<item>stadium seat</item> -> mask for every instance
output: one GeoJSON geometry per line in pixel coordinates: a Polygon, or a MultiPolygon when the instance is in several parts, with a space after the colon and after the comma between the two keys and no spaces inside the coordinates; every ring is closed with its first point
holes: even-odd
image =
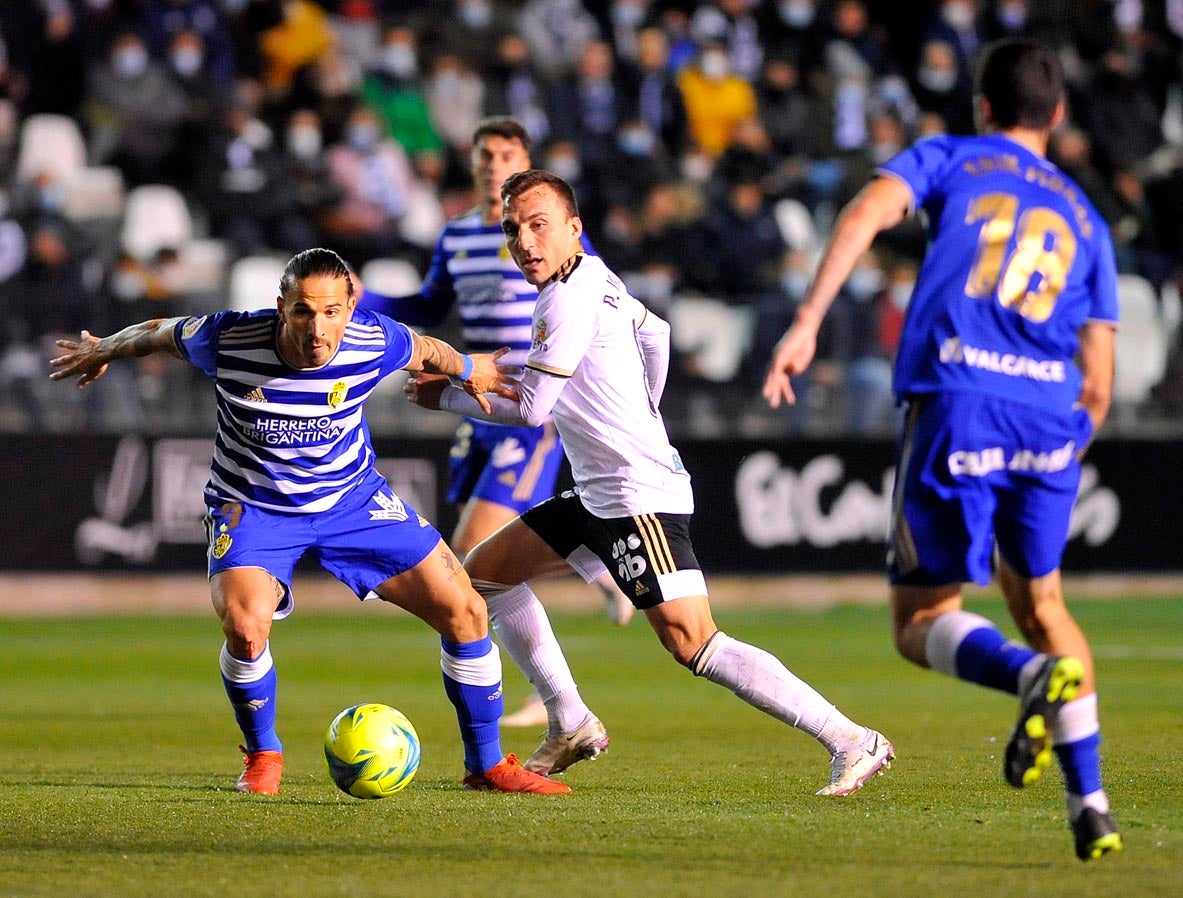
{"type": "Polygon", "coordinates": [[[224,241],[213,239],[194,239],[183,246],[180,252],[180,260],[184,270],[185,291],[203,293],[221,292],[225,286],[228,254],[228,250],[224,241]]]}
{"type": "Polygon", "coordinates": [[[1136,405],[1146,400],[1150,391],[1163,377],[1169,348],[1165,325],[1158,308],[1158,300],[1153,287],[1144,277],[1124,273],[1118,277],[1118,292],[1121,320],[1116,334],[1114,400],[1116,404],[1136,405]]]}
{"type": "Polygon", "coordinates": [[[390,296],[402,296],[414,293],[419,290],[422,280],[414,265],[405,260],[392,258],[373,259],[362,267],[360,276],[364,286],[378,293],[390,296]]]}
{"type": "Polygon", "coordinates": [[[192,239],[194,230],[192,216],[183,196],[175,187],[157,184],[136,187],[129,192],[126,201],[124,223],[121,239],[124,250],[130,255],[141,260],[149,260],[161,249],[169,248],[179,250],[192,239]]]}
{"type": "Polygon", "coordinates": [[[50,114],[34,114],[27,118],[21,128],[16,170],[16,181],[20,183],[32,181],[42,174],[47,174],[63,185],[67,185],[87,165],[87,153],[84,139],[78,125],[69,117],[50,114]]]}
{"type": "Polygon", "coordinates": [[[794,199],[784,199],[775,204],[774,213],[782,236],[789,247],[807,255],[813,255],[820,247],[820,240],[815,223],[810,213],[803,203],[794,199]]]}
{"type": "Polygon", "coordinates": [[[285,260],[275,256],[261,255],[240,258],[230,268],[228,307],[233,310],[244,311],[273,308],[279,292],[279,286],[286,264],[285,260]]]}
{"type": "Polygon", "coordinates": [[[111,220],[120,218],[124,212],[125,188],[123,177],[119,169],[108,166],[82,168],[67,183],[64,214],[73,221],[111,220]]]}
{"type": "Polygon", "coordinates": [[[728,383],[738,375],[742,363],[751,346],[754,324],[752,309],[741,306],[733,306],[719,300],[699,297],[676,297],[671,304],[669,318],[674,349],[689,359],[691,368],[698,377],[713,383],[728,383]]]}
{"type": "Polygon", "coordinates": [[[1163,322],[1165,327],[1168,346],[1174,346],[1180,326],[1183,322],[1183,298],[1180,293],[1179,285],[1174,280],[1168,280],[1162,289],[1160,298],[1163,322]]]}

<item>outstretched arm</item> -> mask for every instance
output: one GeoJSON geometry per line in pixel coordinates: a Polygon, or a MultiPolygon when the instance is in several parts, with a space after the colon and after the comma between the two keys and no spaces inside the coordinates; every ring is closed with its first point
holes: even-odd
{"type": "Polygon", "coordinates": [[[804,371],[810,363],[816,350],[816,339],[822,320],[857,261],[867,250],[878,233],[895,226],[907,217],[912,197],[909,187],[892,177],[878,177],[871,181],[842,211],[824,251],[820,265],[797,311],[794,323],[782,337],[776,346],[763,389],[763,395],[772,408],[777,408],[783,400],[791,405],[796,399],[789,378],[804,371]]]}
{"type": "Polygon", "coordinates": [[[154,319],[130,326],[108,337],[100,338],[83,329],[79,341],[60,339],[55,342],[58,347],[67,350],[66,354],[50,360],[54,370],[50,376],[52,380],[61,380],[78,375],[78,387],[85,387],[98,378],[105,372],[110,361],[123,358],[141,357],[164,351],[180,359],[182,357],[175,340],[175,328],[184,318],[154,319]]]}
{"type": "Polygon", "coordinates": [[[484,394],[491,393],[504,395],[508,392],[502,381],[497,362],[509,349],[505,347],[492,354],[463,354],[444,341],[410,331],[412,339],[412,357],[404,367],[408,371],[447,376],[458,379],[463,390],[473,397],[483,411],[490,411],[488,400],[484,394]]]}

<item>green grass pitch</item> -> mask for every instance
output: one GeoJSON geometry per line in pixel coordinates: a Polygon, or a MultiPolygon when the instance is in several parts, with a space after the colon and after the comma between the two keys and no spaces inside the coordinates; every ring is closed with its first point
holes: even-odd
{"type": "MultiPolygon", "coordinates": [[[[665,657],[642,619],[619,631],[592,615],[556,615],[555,622],[585,696],[613,734],[613,748],[597,762],[579,764],[566,777],[576,794],[560,799],[461,792],[462,761],[454,718],[440,686],[437,640],[424,625],[388,608],[366,606],[349,614],[298,614],[276,626],[272,642],[280,679],[279,714],[287,766],[282,794],[274,799],[235,794],[239,737],[217,676],[218,626],[211,617],[0,620],[0,896],[415,896],[733,896],[858,894],[872,896],[1102,896],[1179,895],[1183,876],[1183,598],[1077,602],[1074,609],[1095,647],[1100,680],[1107,785],[1126,841],[1126,852],[1085,865],[1074,859],[1057,770],[1022,793],[1004,785],[1000,765],[1015,700],[913,668],[892,654],[885,609],[847,606],[819,612],[718,610],[722,628],[772,651],[853,717],[884,730],[898,747],[894,768],[848,799],[816,798],[828,775],[828,757],[809,737],[769,720],[715,685],[696,679],[665,657]],[[385,801],[363,802],[338,793],[327,777],[321,749],[322,733],[338,709],[362,700],[390,703],[410,716],[422,739],[423,764],[408,790],[385,801]]],[[[505,750],[529,755],[538,732],[506,730],[505,750]]],[[[524,681],[506,660],[507,707],[513,709],[525,693],[524,681]]],[[[971,607],[999,619],[1000,605],[976,601],[971,607]]]]}

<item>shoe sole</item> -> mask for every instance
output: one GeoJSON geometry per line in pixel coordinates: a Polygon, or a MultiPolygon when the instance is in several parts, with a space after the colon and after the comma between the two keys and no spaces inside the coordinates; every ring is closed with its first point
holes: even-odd
{"type": "Polygon", "coordinates": [[[1004,776],[1009,784],[1019,789],[1034,785],[1051,765],[1053,754],[1051,733],[1054,727],[1062,705],[1075,699],[1084,677],[1083,665],[1076,658],[1064,657],[1058,659],[1046,681],[1046,688],[1023,707],[1011,737],[1008,741],[1005,755],[1004,776]]]}

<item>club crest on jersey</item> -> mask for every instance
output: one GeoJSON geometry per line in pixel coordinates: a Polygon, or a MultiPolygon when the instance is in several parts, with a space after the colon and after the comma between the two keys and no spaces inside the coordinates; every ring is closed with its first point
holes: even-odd
{"type": "Polygon", "coordinates": [[[335,410],[341,405],[347,395],[348,389],[347,384],[343,381],[338,381],[333,386],[327,397],[327,402],[330,407],[335,410]]]}
{"type": "Polygon", "coordinates": [[[220,533],[214,542],[211,551],[213,557],[219,560],[225,556],[229,550],[234,539],[226,533],[220,533]]]}
{"type": "Polygon", "coordinates": [[[546,341],[548,334],[548,323],[543,319],[539,319],[535,327],[535,332],[532,344],[532,348],[546,350],[546,341]]]}

